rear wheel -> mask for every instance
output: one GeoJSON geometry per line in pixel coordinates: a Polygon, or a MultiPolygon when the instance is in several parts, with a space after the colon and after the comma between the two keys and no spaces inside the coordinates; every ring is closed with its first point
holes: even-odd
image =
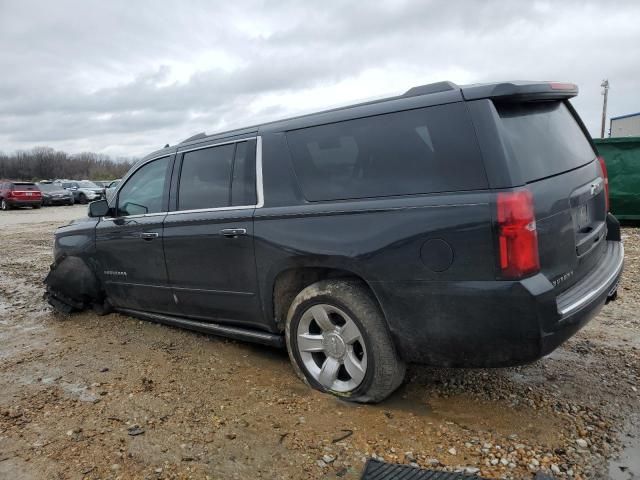
{"type": "Polygon", "coordinates": [[[87,199],[85,195],[82,193],[80,193],[78,199],[80,204],[85,204],[87,203],[87,199]]]}
{"type": "Polygon", "coordinates": [[[304,289],[294,300],[289,310],[286,327],[286,341],[290,357],[297,374],[312,387],[356,402],[379,402],[391,394],[404,380],[405,364],[398,356],[386,326],[385,320],[374,298],[362,282],[350,280],[324,280],[316,283],[304,289]]]}
{"type": "Polygon", "coordinates": [[[0,209],[4,211],[10,210],[10,205],[5,201],[7,200],[3,199],[0,202],[0,209]]]}
{"type": "Polygon", "coordinates": [[[34,209],[38,209],[41,208],[41,205],[39,204],[35,204],[31,207],[34,209]]]}

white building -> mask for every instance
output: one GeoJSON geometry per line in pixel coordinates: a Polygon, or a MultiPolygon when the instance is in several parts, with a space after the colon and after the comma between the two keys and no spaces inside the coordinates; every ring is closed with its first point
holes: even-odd
{"type": "Polygon", "coordinates": [[[640,136],[640,112],[636,113],[613,117],[610,120],[610,137],[617,137],[640,136]]]}

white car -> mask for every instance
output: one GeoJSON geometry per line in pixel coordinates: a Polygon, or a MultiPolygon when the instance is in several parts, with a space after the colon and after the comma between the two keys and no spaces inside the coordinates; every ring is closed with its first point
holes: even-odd
{"type": "Polygon", "coordinates": [[[104,191],[104,189],[90,181],[86,180],[79,181],[69,180],[57,180],[53,183],[59,184],[64,189],[72,191],[74,196],[74,201],[77,203],[85,204],[92,201],[101,199],[104,191]]]}

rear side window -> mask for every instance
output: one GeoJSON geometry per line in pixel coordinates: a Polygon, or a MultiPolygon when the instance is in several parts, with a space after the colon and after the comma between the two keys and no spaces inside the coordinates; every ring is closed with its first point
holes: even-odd
{"type": "Polygon", "coordinates": [[[523,175],[525,181],[529,182],[561,173],[581,166],[593,160],[596,155],[584,133],[568,108],[563,102],[539,102],[535,103],[519,103],[495,104],[501,120],[503,133],[512,150],[512,158],[523,175]]]}
{"type": "Polygon", "coordinates": [[[462,103],[450,104],[388,114],[290,131],[287,136],[295,171],[306,199],[310,201],[333,200],[468,190],[487,188],[487,183],[471,122],[462,103]]]}

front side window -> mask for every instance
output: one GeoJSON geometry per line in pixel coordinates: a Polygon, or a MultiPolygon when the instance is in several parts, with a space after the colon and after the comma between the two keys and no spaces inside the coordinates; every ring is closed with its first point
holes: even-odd
{"type": "Polygon", "coordinates": [[[161,212],[166,210],[164,203],[165,193],[165,183],[170,157],[165,157],[154,161],[143,166],[132,175],[122,187],[118,196],[117,209],[117,216],[123,216],[138,215],[161,212]]]}

